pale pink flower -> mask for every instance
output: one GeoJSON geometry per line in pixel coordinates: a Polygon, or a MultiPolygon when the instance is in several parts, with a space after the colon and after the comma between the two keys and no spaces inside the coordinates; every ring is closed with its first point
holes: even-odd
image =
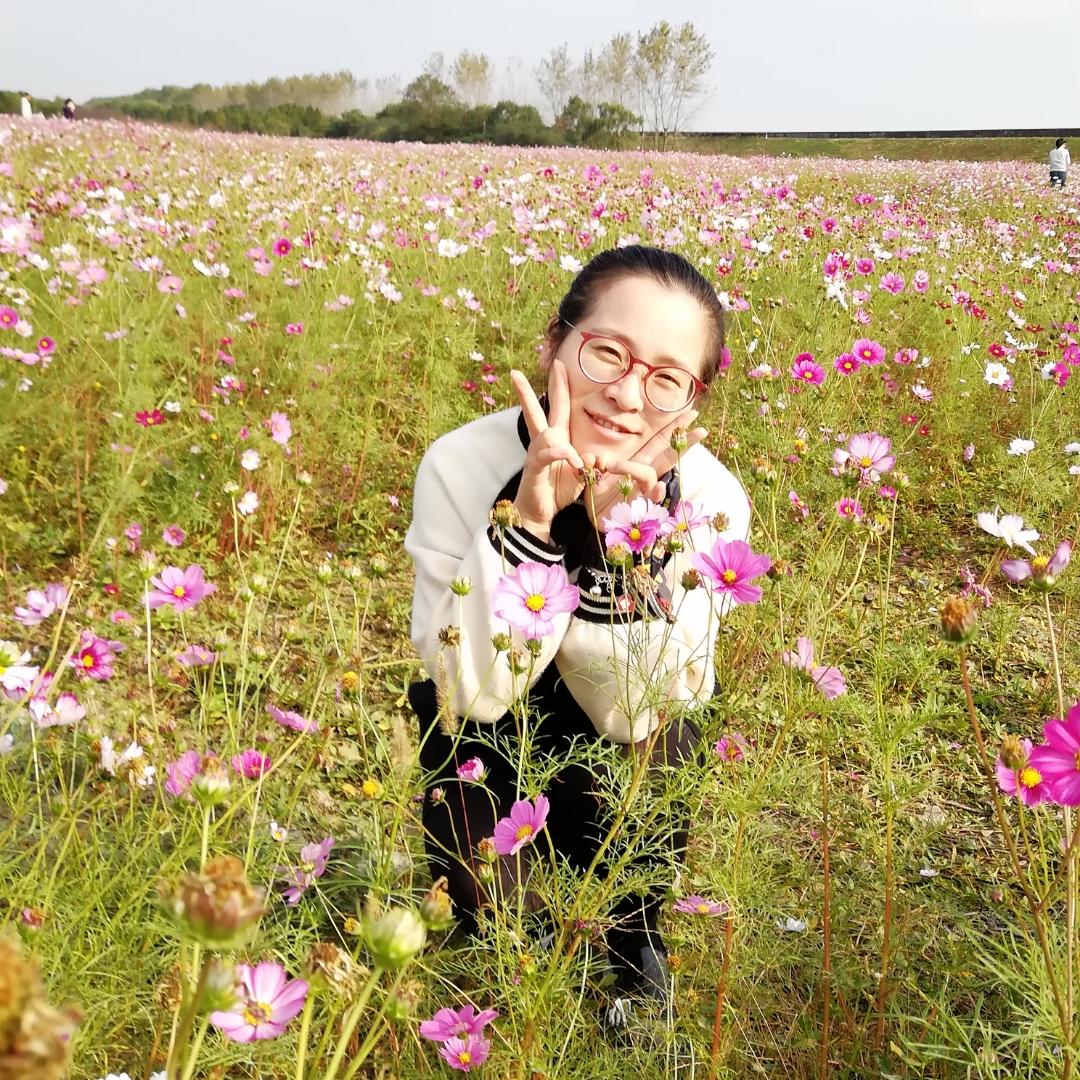
{"type": "Polygon", "coordinates": [[[288,980],[285,969],[276,962],[264,961],[253,967],[247,964],[238,964],[234,970],[238,979],[237,1000],[231,1010],[218,1010],[210,1013],[209,1021],[232,1041],[243,1043],[274,1038],[281,1034],[289,1022],[301,1011],[308,993],[308,983],[302,979],[288,980]]]}
{"type": "Polygon", "coordinates": [[[621,544],[634,553],[640,553],[655,542],[668,515],[665,508],[643,497],[637,497],[628,503],[624,502],[613,506],[609,517],[602,519],[605,532],[605,545],[609,549],[621,544]]]}
{"type": "Polygon", "coordinates": [[[166,604],[178,611],[186,611],[193,607],[201,600],[215,592],[217,588],[215,584],[205,581],[202,567],[193,563],[184,570],[171,566],[164,567],[161,574],[150,579],[151,590],[146,597],[146,605],[153,610],[166,604]]]}
{"type": "Polygon", "coordinates": [[[554,631],[554,616],[571,612],[577,607],[580,599],[577,587],[569,583],[566,571],[562,565],[551,565],[534,562],[523,562],[510,574],[501,576],[491,597],[491,609],[498,618],[503,619],[527,638],[534,639],[546,636],[554,631]]]}
{"type": "Polygon", "coordinates": [[[827,701],[846,693],[846,681],[838,668],[814,665],[814,649],[811,640],[803,635],[797,639],[795,651],[785,651],[781,657],[783,664],[804,672],[827,701]]]}

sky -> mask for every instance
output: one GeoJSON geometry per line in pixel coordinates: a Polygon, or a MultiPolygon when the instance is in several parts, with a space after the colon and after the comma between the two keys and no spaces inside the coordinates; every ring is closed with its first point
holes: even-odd
{"type": "Polygon", "coordinates": [[[493,60],[498,95],[541,102],[530,73],[542,57],[565,42],[575,59],[621,32],[645,32],[662,16],[674,24],[689,20],[708,39],[715,53],[706,91],[685,129],[707,131],[898,130],[1080,126],[1080,3],[1075,0],[763,0],[740,3],[686,0],[661,5],[634,0],[550,0],[530,6],[486,0],[412,0],[396,3],[368,0],[187,0],[169,5],[144,0],[15,0],[5,19],[5,51],[0,86],[43,97],[70,96],[77,101],[167,84],[222,83],[348,69],[358,77],[400,76],[404,86],[436,50],[451,59],[463,49],[484,52],[493,60]]]}

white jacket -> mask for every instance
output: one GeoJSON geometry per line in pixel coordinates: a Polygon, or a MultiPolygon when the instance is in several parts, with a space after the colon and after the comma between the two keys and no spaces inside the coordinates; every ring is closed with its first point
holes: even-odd
{"type": "Polygon", "coordinates": [[[1068,148],[1065,146],[1053,148],[1049,153],[1049,169],[1052,171],[1066,171],[1071,163],[1071,157],[1068,148]]]}
{"type": "MultiPolygon", "coordinates": [[[[520,529],[506,529],[500,538],[489,527],[489,512],[507,483],[522,470],[526,453],[520,407],[484,416],[439,438],[425,454],[417,474],[411,523],[404,544],[416,568],[410,637],[429,675],[447,692],[454,714],[487,723],[500,718],[527,687],[525,676],[512,676],[505,654],[496,654],[491,637],[508,632],[508,625],[491,612],[491,596],[501,576],[525,560],[561,564],[566,553],[520,529]],[[452,593],[448,583],[457,576],[471,579],[471,591],[463,598],[452,593]],[[439,630],[456,626],[461,642],[453,647],[439,642],[439,630]]],[[[691,533],[684,551],[672,555],[663,570],[673,619],[642,611],[613,616],[619,601],[593,583],[576,612],[556,616],[554,633],[541,639],[529,686],[553,661],[568,688],[601,735],[617,743],[639,742],[657,725],[655,686],[663,686],[663,699],[690,702],[710,697],[714,686],[713,656],[724,599],[715,597],[705,585],[687,592],[680,583],[693,549],[708,550],[715,536],[707,525],[691,533]]],[[[683,455],[679,470],[680,496],[712,513],[723,512],[730,521],[725,540],[748,538],[751,506],[741,483],[700,444],[683,455]]],[[[585,571],[574,569],[571,581],[585,571]]]]}

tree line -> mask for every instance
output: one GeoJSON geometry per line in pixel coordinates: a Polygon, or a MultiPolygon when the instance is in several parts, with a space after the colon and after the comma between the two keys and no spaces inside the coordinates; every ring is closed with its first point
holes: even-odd
{"type": "MultiPolygon", "coordinates": [[[[554,49],[533,68],[536,92],[522,85],[522,64],[511,59],[502,78],[488,55],[466,49],[450,62],[441,52],[431,55],[420,74],[402,88],[399,77],[359,78],[347,71],[220,85],[166,86],[129,95],[93,99],[80,107],[80,115],[95,117],[123,115],[147,121],[184,124],[230,131],[303,136],[436,142],[455,141],[550,145],[622,146],[636,131],[640,138],[648,132],[660,148],[685,124],[703,98],[713,53],[708,41],[688,22],[676,27],[662,20],[644,34],[618,33],[600,49],[588,49],[576,60],[565,43],[554,49]],[[492,103],[497,82],[506,93],[492,103]]],[[[0,111],[18,112],[18,96],[0,92],[0,111]]],[[[62,100],[35,103],[35,111],[58,111],[62,100]]]]}

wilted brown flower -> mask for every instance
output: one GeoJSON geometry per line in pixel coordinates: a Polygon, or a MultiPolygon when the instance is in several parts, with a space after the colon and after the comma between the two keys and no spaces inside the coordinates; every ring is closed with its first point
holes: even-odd
{"type": "Polygon", "coordinates": [[[212,948],[232,947],[240,943],[262,915],[264,892],[247,881],[242,861],[234,856],[219,856],[209,861],[201,873],[185,873],[177,883],[162,882],[159,891],[166,909],[184,933],[199,943],[212,948]]]}
{"type": "Polygon", "coordinates": [[[441,644],[448,647],[457,647],[460,643],[460,632],[458,627],[449,625],[441,628],[438,632],[438,639],[441,644]]]}
{"type": "Polygon", "coordinates": [[[964,598],[959,596],[953,596],[940,609],[940,622],[942,635],[947,640],[954,643],[964,643],[973,636],[977,623],[977,613],[975,607],[964,598]]]}
{"type": "Polygon", "coordinates": [[[327,990],[338,995],[351,995],[355,990],[358,972],[351,956],[331,942],[317,942],[312,947],[305,962],[305,971],[314,992],[321,992],[327,990]]]}
{"type": "Polygon", "coordinates": [[[448,880],[444,875],[435,881],[420,905],[420,916],[431,931],[441,931],[447,929],[453,921],[452,903],[447,890],[448,880]]]}
{"type": "Polygon", "coordinates": [[[1023,768],[1027,763],[1027,755],[1024,750],[1021,740],[1018,736],[1011,734],[1006,734],[1001,741],[999,749],[999,757],[1006,768],[1014,772],[1023,768]]]}
{"type": "Polygon", "coordinates": [[[511,500],[501,499],[496,502],[489,515],[489,521],[495,527],[501,529],[520,526],[522,522],[521,515],[511,500]]]}

